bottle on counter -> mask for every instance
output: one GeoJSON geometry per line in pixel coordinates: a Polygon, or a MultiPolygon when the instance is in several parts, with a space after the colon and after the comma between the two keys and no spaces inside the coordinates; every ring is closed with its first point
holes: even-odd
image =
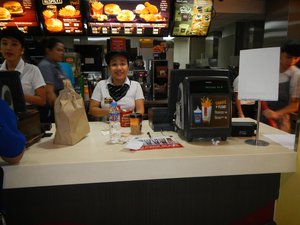
{"type": "Polygon", "coordinates": [[[83,90],[84,96],[84,101],[89,101],[90,99],[89,93],[89,89],[88,84],[84,84],[84,92],[83,90]]]}
{"type": "Polygon", "coordinates": [[[109,115],[109,126],[110,138],[110,142],[114,144],[120,142],[121,135],[120,126],[120,111],[117,105],[117,102],[113,101],[110,106],[109,115]]]}

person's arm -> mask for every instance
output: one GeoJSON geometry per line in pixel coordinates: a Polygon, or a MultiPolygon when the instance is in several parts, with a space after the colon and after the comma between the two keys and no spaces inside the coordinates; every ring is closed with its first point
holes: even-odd
{"type": "Polygon", "coordinates": [[[54,106],[54,104],[57,97],[55,93],[55,89],[54,85],[50,84],[46,84],[46,88],[45,86],[46,92],[46,98],[47,102],[50,106],[52,109],[54,106]]]}
{"type": "Polygon", "coordinates": [[[238,98],[238,93],[235,93],[235,102],[237,110],[238,116],[239,118],[243,118],[246,116],[244,116],[240,100],[238,98]]]}
{"type": "Polygon", "coordinates": [[[280,117],[286,114],[289,114],[293,112],[297,112],[298,111],[299,103],[299,98],[297,98],[291,97],[290,99],[290,103],[288,105],[281,109],[275,112],[280,116],[280,117]]]}
{"type": "Polygon", "coordinates": [[[99,102],[95,100],[91,99],[90,101],[89,108],[89,114],[95,116],[95,117],[99,117],[108,116],[109,112],[109,108],[101,108],[101,106],[100,102],[99,102]]]}
{"type": "Polygon", "coordinates": [[[135,112],[137,113],[141,113],[143,116],[145,112],[144,105],[144,96],[143,91],[141,86],[137,81],[136,84],[137,82],[137,87],[135,97],[135,112]]]}
{"type": "Polygon", "coordinates": [[[0,151],[0,155],[2,159],[10,164],[14,164],[18,163],[21,159],[22,158],[25,147],[26,140],[24,135],[18,130],[16,117],[14,113],[9,107],[6,102],[1,99],[0,100],[0,151]]]}
{"type": "Polygon", "coordinates": [[[261,101],[261,106],[262,114],[265,116],[267,121],[269,125],[275,128],[278,128],[277,124],[274,120],[274,118],[278,116],[278,114],[272,110],[271,109],[270,110],[266,101],[261,101]]]}
{"type": "Polygon", "coordinates": [[[24,94],[25,100],[27,102],[34,105],[44,106],[46,103],[46,91],[44,86],[40,87],[36,89],[35,90],[35,95],[28,95],[24,94]]]}
{"type": "Polygon", "coordinates": [[[140,113],[140,114],[144,115],[144,99],[139,99],[135,100],[135,109],[136,113],[140,113]]]}
{"type": "Polygon", "coordinates": [[[273,119],[277,120],[280,119],[280,115],[277,112],[270,109],[269,108],[266,101],[261,101],[262,114],[268,119],[270,120],[273,119]]]}
{"type": "Polygon", "coordinates": [[[14,157],[7,157],[1,156],[1,158],[5,161],[10,164],[15,164],[19,163],[23,156],[24,151],[21,151],[23,152],[18,155],[14,157]]]}

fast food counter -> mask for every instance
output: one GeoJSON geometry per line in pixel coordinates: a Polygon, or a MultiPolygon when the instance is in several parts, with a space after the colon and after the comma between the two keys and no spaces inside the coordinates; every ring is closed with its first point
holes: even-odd
{"type": "MultiPolygon", "coordinates": [[[[187,143],[183,141],[173,132],[163,132],[164,135],[172,135],[182,144],[184,148],[152,150],[133,151],[123,148],[124,146],[107,144],[109,137],[101,132],[107,130],[108,124],[100,122],[90,122],[91,133],[84,139],[74,146],[57,146],[52,143],[54,134],[48,138],[44,138],[38,143],[32,146],[26,151],[20,164],[12,166],[3,166],[5,176],[4,181],[5,204],[11,224],[32,224],[53,221],[71,221],[86,224],[153,224],[204,224],[229,224],[260,208],[264,207],[278,198],[280,173],[296,172],[296,153],[284,148],[261,135],[261,140],[266,140],[271,144],[266,147],[255,147],[244,143],[245,138],[230,137],[227,141],[214,145],[209,141],[187,143]]],[[[260,130],[261,134],[278,134],[283,132],[262,124],[260,130]]],[[[148,121],[143,121],[143,137],[149,131],[153,138],[162,135],[160,132],[152,132],[148,125],[148,121]]],[[[123,128],[125,132],[129,132],[129,128],[123,128]]]]}
{"type": "MultiPolygon", "coordinates": [[[[74,184],[103,182],[107,182],[172,178],[234,175],[291,172],[295,172],[295,167],[296,153],[284,148],[277,144],[270,141],[270,145],[266,147],[255,147],[244,143],[245,138],[232,137],[216,146],[209,142],[193,142],[189,143],[181,140],[175,132],[163,132],[164,136],[170,134],[175,137],[184,147],[175,149],[157,150],[131,151],[123,147],[126,145],[112,145],[108,144],[109,136],[100,133],[108,129],[108,124],[101,122],[90,122],[91,131],[90,134],[80,142],[73,146],[59,146],[52,143],[54,137],[54,124],[51,131],[53,134],[50,138],[44,138],[38,143],[27,149],[20,164],[15,166],[3,166],[5,173],[4,189],[31,187],[74,184]]],[[[147,132],[153,133],[153,137],[163,135],[159,132],[154,133],[148,125],[148,121],[143,121],[142,135],[147,136],[147,132]]],[[[261,134],[268,133],[280,133],[280,131],[262,124],[261,129],[261,134]]],[[[130,133],[129,128],[122,128],[124,132],[130,133]]]]}

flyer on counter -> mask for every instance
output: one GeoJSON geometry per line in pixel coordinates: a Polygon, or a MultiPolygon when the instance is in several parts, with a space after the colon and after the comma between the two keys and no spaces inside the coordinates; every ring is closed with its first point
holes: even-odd
{"type": "Polygon", "coordinates": [[[180,148],[184,146],[178,142],[173,136],[156,136],[158,137],[146,138],[132,138],[128,143],[126,147],[132,150],[144,150],[161,149],[180,148]]]}

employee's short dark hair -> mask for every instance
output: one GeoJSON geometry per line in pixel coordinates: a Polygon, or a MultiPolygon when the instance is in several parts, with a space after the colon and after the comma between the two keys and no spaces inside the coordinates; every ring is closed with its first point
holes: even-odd
{"type": "Polygon", "coordinates": [[[108,52],[105,56],[105,59],[108,66],[110,63],[111,59],[117,56],[123,56],[127,59],[127,63],[129,64],[129,60],[130,56],[128,52],[124,51],[112,51],[108,52]]]}
{"type": "Polygon", "coordinates": [[[41,43],[44,47],[45,48],[49,49],[51,50],[55,48],[58,43],[64,44],[63,43],[63,42],[57,38],[55,37],[47,37],[43,39],[41,43]]]}
{"type": "Polygon", "coordinates": [[[14,38],[18,40],[23,47],[25,46],[25,42],[24,33],[21,31],[16,27],[8,27],[10,28],[3,29],[0,34],[0,41],[3,38],[14,38]]]}
{"type": "Polygon", "coordinates": [[[293,57],[300,57],[300,41],[294,40],[289,40],[285,41],[281,47],[281,52],[285,52],[289,55],[293,57]]]}

